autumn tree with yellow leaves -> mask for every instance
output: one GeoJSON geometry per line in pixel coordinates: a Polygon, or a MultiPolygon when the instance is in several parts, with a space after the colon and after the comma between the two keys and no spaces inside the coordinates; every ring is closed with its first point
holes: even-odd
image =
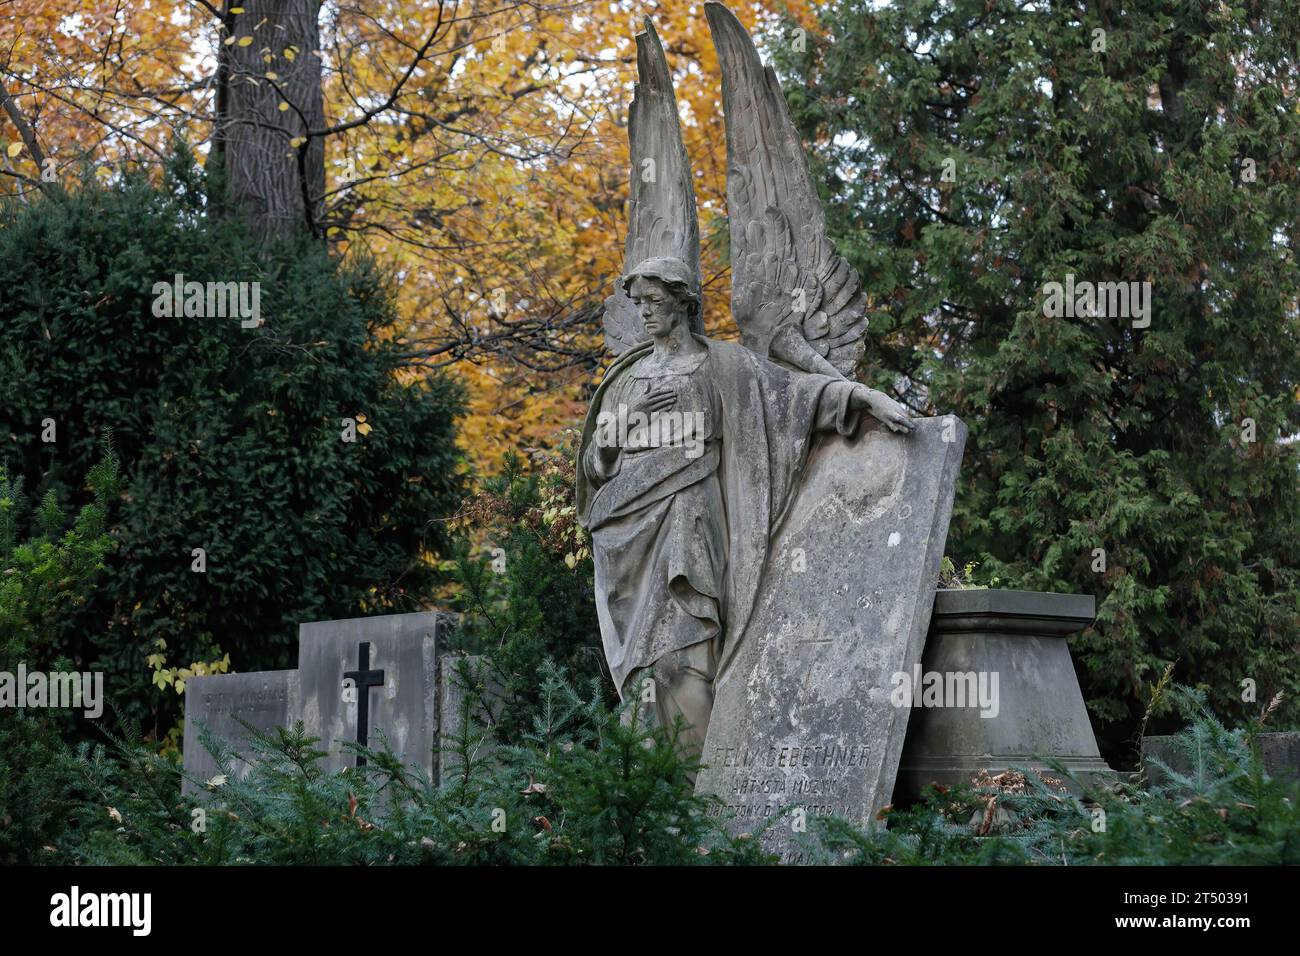
{"type": "MultiPolygon", "coordinates": [[[[621,267],[628,181],[626,114],[635,73],[634,36],[644,16],[653,17],[666,41],[699,197],[709,326],[726,330],[725,154],[716,59],[700,3],[484,2],[244,0],[120,4],[85,0],[14,0],[0,8],[1,191],[19,196],[64,180],[88,162],[109,179],[126,167],[161,167],[173,137],[183,137],[205,161],[222,165],[232,199],[260,234],[307,231],[343,253],[362,248],[396,276],[401,320],[387,333],[405,344],[408,369],[449,368],[468,384],[471,404],[462,439],[474,463],[491,471],[506,450],[548,444],[555,430],[576,420],[603,359],[600,307],[621,267]]],[[[778,13],[812,24],[805,3],[770,8],[747,2],[735,6],[745,24],[779,41],[778,13]]]]}

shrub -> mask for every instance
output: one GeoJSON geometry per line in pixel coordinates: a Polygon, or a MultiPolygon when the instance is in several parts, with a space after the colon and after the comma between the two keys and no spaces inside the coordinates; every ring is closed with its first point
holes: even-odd
{"type": "Polygon", "coordinates": [[[112,428],[123,465],[123,491],[113,532],[120,545],[108,559],[102,585],[77,613],[59,616],[57,648],[80,666],[104,670],[122,714],[159,737],[174,723],[186,675],[208,668],[271,669],[290,665],[299,622],[413,608],[435,577],[426,555],[448,547],[442,521],[462,497],[462,460],[454,442],[461,391],[437,374],[409,384],[398,377],[405,359],[391,333],[395,317],[390,281],[363,257],[340,263],[310,243],[259,248],[236,217],[227,215],[187,156],[178,152],[161,187],[131,175],[110,189],[94,184],[0,207],[0,321],[4,342],[0,365],[0,462],[42,496],[48,489],[63,499],[94,461],[100,429],[112,428]],[[180,274],[188,281],[260,282],[262,327],[244,329],[239,318],[156,318],[154,286],[180,274]],[[344,418],[355,422],[356,442],[343,441],[344,418]],[[194,549],[204,549],[205,572],[196,574],[194,549]]]}
{"type": "MultiPolygon", "coordinates": [[[[105,528],[109,509],[119,490],[118,464],[110,451],[89,473],[86,482],[94,498],[80,509],[70,528],[52,490],[46,492],[30,516],[26,510],[21,478],[12,478],[0,466],[0,671],[15,675],[21,662],[30,671],[52,672],[71,669],[71,662],[59,652],[56,622],[67,607],[82,604],[93,589],[113,544],[105,528]]],[[[71,787],[73,769],[61,739],[73,729],[77,714],[51,709],[32,710],[0,705],[0,863],[32,863],[61,828],[74,798],[71,787]]]]}

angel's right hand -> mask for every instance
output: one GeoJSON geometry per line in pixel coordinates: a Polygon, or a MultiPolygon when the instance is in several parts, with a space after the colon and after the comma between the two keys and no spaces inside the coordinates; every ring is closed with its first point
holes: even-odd
{"type": "Polygon", "coordinates": [[[677,401],[677,391],[668,385],[650,391],[640,398],[633,406],[633,411],[648,414],[669,410],[677,401]]]}

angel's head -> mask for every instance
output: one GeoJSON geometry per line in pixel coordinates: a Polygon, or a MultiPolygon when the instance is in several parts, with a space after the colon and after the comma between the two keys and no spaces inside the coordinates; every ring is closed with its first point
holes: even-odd
{"type": "Polygon", "coordinates": [[[703,334],[699,311],[700,298],[697,279],[686,263],[679,259],[668,257],[658,257],[645,260],[623,277],[622,283],[642,320],[646,334],[658,338],[669,334],[680,324],[685,323],[690,332],[703,334]]]}

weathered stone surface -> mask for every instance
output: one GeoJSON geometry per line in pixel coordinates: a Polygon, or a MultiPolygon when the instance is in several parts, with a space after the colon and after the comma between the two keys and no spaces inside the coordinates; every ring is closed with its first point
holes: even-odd
{"type": "MultiPolygon", "coordinates": [[[[200,727],[205,726],[219,739],[232,745],[242,753],[246,751],[250,733],[240,720],[262,731],[293,724],[300,711],[298,672],[293,670],[193,677],[187,682],[185,697],[185,721],[183,745],[184,768],[187,776],[181,787],[185,794],[201,791],[203,782],[219,773],[215,760],[200,742],[200,727]]],[[[240,778],[247,772],[248,764],[238,759],[231,768],[240,778]]]]}
{"type": "Polygon", "coordinates": [[[468,715],[472,738],[483,737],[473,742],[472,760],[489,760],[496,745],[489,732],[495,725],[503,704],[502,688],[486,659],[479,656],[443,654],[439,662],[439,698],[438,702],[440,749],[438,756],[439,782],[443,782],[464,768],[464,761],[458,751],[466,719],[468,715]]]}
{"type": "MultiPolygon", "coordinates": [[[[911,436],[893,434],[881,427],[863,429],[856,438],[827,437],[814,449],[799,496],[775,539],[753,618],[734,658],[719,678],[697,791],[721,796],[733,831],[751,831],[788,806],[802,809],[807,816],[837,813],[865,826],[891,795],[910,712],[890,704],[891,675],[909,672],[921,658],[966,434],[964,424],[950,417],[918,420],[911,436]]],[[[765,843],[789,860],[797,860],[792,813],[769,829],[765,843]]]]}
{"type": "Polygon", "coordinates": [[[355,765],[356,757],[344,749],[344,742],[358,740],[358,723],[363,713],[368,719],[368,746],[377,748],[381,731],[392,750],[433,779],[437,743],[437,658],[441,617],[437,611],[300,624],[299,641],[299,667],[303,719],[321,738],[320,748],[329,754],[321,764],[327,771],[355,765]],[[352,686],[345,685],[345,676],[360,670],[372,673],[373,686],[354,676],[352,686]],[[368,667],[361,668],[361,645],[369,644],[368,667]]]}
{"type": "MultiPolygon", "coordinates": [[[[1264,771],[1269,776],[1282,780],[1293,781],[1300,780],[1300,732],[1271,732],[1256,735],[1264,771]]],[[[1159,759],[1173,770],[1186,776],[1192,773],[1192,763],[1173,748],[1173,736],[1145,736],[1142,742],[1143,756],[1148,786],[1166,785],[1170,782],[1167,774],[1153,763],[1151,759],[1159,759]]]]}
{"type": "Polygon", "coordinates": [[[977,589],[937,591],[922,666],[911,676],[914,684],[924,684],[927,675],[938,675],[946,687],[961,688],[960,675],[974,675],[976,686],[994,690],[990,706],[954,706],[955,701],[945,698],[941,707],[923,706],[923,695],[911,694],[913,709],[893,800],[898,805],[918,799],[927,784],[951,785],[970,780],[981,768],[996,773],[1014,767],[1048,770],[1044,757],[1055,758],[1087,784],[1114,780],[1114,773],[1101,759],[1068,648],[1067,637],[1092,623],[1096,603],[1091,595],[977,589]]]}

